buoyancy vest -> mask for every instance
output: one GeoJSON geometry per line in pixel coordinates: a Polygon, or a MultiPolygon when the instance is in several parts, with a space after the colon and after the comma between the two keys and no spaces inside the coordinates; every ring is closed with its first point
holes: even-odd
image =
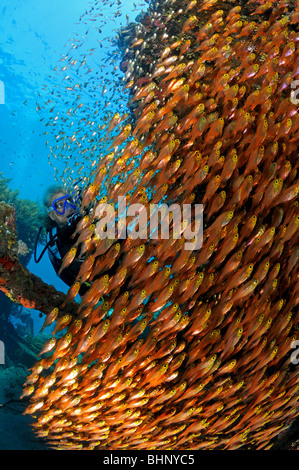
{"type": "MultiPolygon", "coordinates": [[[[73,240],[71,237],[75,230],[77,224],[72,224],[65,227],[59,228],[56,226],[52,227],[47,234],[48,256],[57,274],[61,266],[62,261],[65,255],[73,245],[76,240],[76,236],[73,240]]],[[[59,277],[69,286],[73,284],[77,276],[84,259],[75,259],[71,264],[60,273],[59,277]]]]}

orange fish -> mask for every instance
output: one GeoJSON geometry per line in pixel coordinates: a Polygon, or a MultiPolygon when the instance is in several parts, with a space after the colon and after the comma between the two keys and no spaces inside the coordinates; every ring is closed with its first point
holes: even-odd
{"type": "Polygon", "coordinates": [[[258,280],[256,279],[251,279],[253,280],[249,281],[238,289],[237,290],[233,295],[231,300],[235,303],[236,302],[239,300],[243,299],[253,292],[257,286],[258,282],[258,280]]]}
{"type": "Polygon", "coordinates": [[[277,179],[276,179],[270,183],[266,190],[263,198],[261,207],[263,209],[269,205],[273,200],[275,198],[276,198],[281,191],[283,186],[283,181],[281,178],[277,179]]]}
{"type": "Polygon", "coordinates": [[[86,189],[83,194],[81,205],[81,210],[82,212],[84,208],[88,207],[90,203],[96,196],[99,190],[99,188],[93,183],[91,183],[86,189]]]}
{"type": "Polygon", "coordinates": [[[216,230],[224,227],[232,220],[234,213],[234,211],[226,211],[217,217],[217,218],[213,223],[206,231],[206,235],[209,236],[216,230]]]}
{"type": "Polygon", "coordinates": [[[71,343],[72,339],[72,334],[69,332],[68,332],[58,340],[55,346],[55,349],[53,355],[56,358],[61,357],[60,355],[65,353],[66,352],[62,350],[66,349],[71,343]]]}
{"type": "Polygon", "coordinates": [[[238,242],[239,238],[239,234],[237,233],[232,236],[233,237],[228,237],[227,241],[223,244],[222,248],[217,254],[214,260],[213,261],[213,268],[222,263],[225,259],[228,254],[234,249],[238,242]]]}
{"type": "Polygon", "coordinates": [[[45,327],[50,325],[51,324],[55,321],[58,315],[59,311],[59,310],[56,306],[51,312],[47,314],[45,321],[41,329],[41,333],[45,327]]]}
{"type": "Polygon", "coordinates": [[[161,309],[168,301],[171,296],[172,296],[175,289],[174,283],[170,283],[172,284],[166,286],[160,293],[157,298],[157,299],[151,309],[152,312],[155,312],[161,309]]]}
{"type": "Polygon", "coordinates": [[[64,329],[71,321],[72,320],[72,316],[69,314],[67,314],[57,319],[56,324],[54,330],[53,329],[52,334],[54,334],[58,331],[60,331],[64,329]]]}
{"type": "Polygon", "coordinates": [[[145,252],[145,245],[143,244],[136,247],[137,248],[132,248],[124,257],[123,261],[123,265],[127,268],[132,265],[133,266],[139,261],[144,254],[145,252]]]}
{"type": "MultiPolygon", "coordinates": [[[[279,196],[272,201],[271,206],[276,205],[293,200],[299,193],[299,183],[297,182],[291,186],[290,187],[285,189],[279,196]]],[[[279,181],[278,179],[276,185],[276,190],[278,190],[279,186],[279,181]]],[[[275,189],[274,187],[272,188],[275,189]]],[[[274,182],[273,185],[274,186],[274,182]]]]}
{"type": "Polygon", "coordinates": [[[51,351],[55,347],[57,342],[56,338],[53,337],[46,341],[44,345],[38,355],[40,355],[51,351]]]}
{"type": "Polygon", "coordinates": [[[238,157],[236,153],[235,153],[228,158],[226,159],[220,176],[221,182],[222,184],[226,182],[231,176],[237,165],[238,161],[238,157]]]}
{"type": "Polygon", "coordinates": [[[115,148],[119,146],[127,139],[131,132],[132,128],[133,127],[129,124],[126,124],[120,132],[115,138],[112,143],[108,148],[107,150],[109,151],[112,147],[115,148]]]}
{"type": "Polygon", "coordinates": [[[71,247],[64,257],[62,261],[61,266],[57,274],[59,277],[61,273],[61,272],[72,263],[75,258],[77,252],[77,248],[75,247],[71,247]]]}
{"type": "Polygon", "coordinates": [[[214,195],[218,188],[221,182],[221,178],[220,175],[215,175],[215,177],[211,178],[211,179],[207,186],[205,194],[203,198],[202,203],[204,204],[214,195]]]}
{"type": "Polygon", "coordinates": [[[194,15],[192,15],[185,21],[182,27],[182,29],[181,34],[182,34],[191,29],[194,27],[198,20],[198,18],[194,15]]]}

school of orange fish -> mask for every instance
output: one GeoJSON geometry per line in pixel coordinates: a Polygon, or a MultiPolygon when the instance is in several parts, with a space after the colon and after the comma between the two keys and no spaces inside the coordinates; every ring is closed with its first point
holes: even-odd
{"type": "Polygon", "coordinates": [[[299,0],[257,1],[170,0],[151,3],[144,25],[128,46],[125,88],[131,90],[130,104],[134,109],[135,122],[126,115],[114,114],[105,136],[111,139],[110,153],[100,160],[93,180],[83,194],[81,210],[84,215],[77,229],[78,239],[64,260],[64,268],[77,256],[85,258],[76,282],[69,290],[64,304],[47,315],[44,327],[57,321],[53,334],[45,344],[27,379],[22,396],[31,400],[25,412],[36,417],[33,425],[38,436],[46,439],[50,447],[65,449],[269,449],[277,436],[288,428],[298,414],[299,368],[292,360],[293,342],[298,339],[298,258],[299,254],[298,167],[299,116],[291,85],[299,76],[299,0]],[[171,224],[169,239],[101,240],[96,233],[98,207],[103,201],[116,206],[119,195],[126,195],[127,204],[138,202],[146,206],[160,202],[184,204],[202,203],[204,207],[203,247],[199,250],[185,251],[183,237],[178,238],[171,224]],[[81,284],[86,281],[93,285],[82,297],[76,318],[62,313],[64,305],[76,296],[81,284]],[[155,58],[149,65],[150,71],[140,79],[140,61],[146,61],[150,50],[155,58]],[[106,273],[113,265],[116,269],[111,277],[106,273]]]}

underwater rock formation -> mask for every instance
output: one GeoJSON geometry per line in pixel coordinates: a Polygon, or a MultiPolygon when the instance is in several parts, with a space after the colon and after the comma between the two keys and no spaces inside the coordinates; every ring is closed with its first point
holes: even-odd
{"type": "MultiPolygon", "coordinates": [[[[114,115],[108,128],[112,152],[99,162],[95,178],[83,194],[82,213],[93,207],[80,234],[85,247],[76,254],[85,257],[80,276],[59,308],[62,313],[86,279],[93,285],[83,297],[76,316],[65,315],[56,324],[56,334],[46,342],[40,353],[43,357],[33,367],[22,394],[31,400],[26,412],[37,417],[34,426],[37,435],[46,438],[51,447],[69,449],[269,449],[279,434],[287,430],[298,414],[298,367],[293,359],[293,342],[298,339],[298,151],[299,129],[298,107],[291,97],[291,85],[298,76],[298,1],[257,2],[202,0],[151,2],[148,14],[129,46],[122,67],[126,75],[126,87],[132,90],[130,103],[135,120],[114,115]],[[147,207],[154,202],[189,204],[196,202],[204,204],[203,246],[200,251],[186,251],[172,224],[170,240],[102,240],[97,236],[98,210],[103,202],[117,205],[118,195],[126,195],[127,204],[138,202],[147,207]],[[110,278],[105,271],[118,259],[119,266],[110,278]],[[107,195],[98,201],[97,196],[104,185],[107,195]]],[[[45,319],[50,325],[56,317],[51,311],[45,319]]]]}
{"type": "MultiPolygon", "coordinates": [[[[56,298],[60,304],[65,297],[63,293],[57,293],[54,287],[48,285],[32,274],[25,268],[32,254],[36,237],[41,220],[39,206],[32,201],[19,198],[19,192],[12,190],[9,186],[10,180],[0,173],[0,212],[0,250],[1,254],[0,273],[0,305],[1,340],[5,342],[5,363],[2,367],[12,367],[16,364],[23,364],[23,367],[31,367],[36,360],[39,344],[33,336],[33,321],[25,308],[38,308],[45,314],[53,308],[52,303],[56,298]]],[[[74,312],[74,308],[71,307],[70,311],[74,312]]]]}
{"type": "MultiPolygon", "coordinates": [[[[63,293],[57,292],[55,288],[45,283],[37,276],[31,273],[19,260],[19,246],[16,225],[16,211],[15,207],[2,201],[0,205],[0,290],[14,302],[21,304],[26,308],[39,310],[45,314],[49,313],[55,306],[61,304],[65,297],[63,293]]],[[[70,312],[74,313],[77,307],[75,302],[65,308],[70,312]]]]}
{"type": "Polygon", "coordinates": [[[19,253],[22,264],[26,266],[29,261],[34,248],[36,236],[40,225],[39,206],[31,200],[19,198],[19,190],[14,191],[9,187],[10,179],[4,177],[0,171],[0,201],[4,201],[8,204],[13,204],[16,211],[16,224],[19,240],[23,243],[18,246],[22,248],[19,253]],[[24,248],[26,244],[27,249],[24,248]]]}

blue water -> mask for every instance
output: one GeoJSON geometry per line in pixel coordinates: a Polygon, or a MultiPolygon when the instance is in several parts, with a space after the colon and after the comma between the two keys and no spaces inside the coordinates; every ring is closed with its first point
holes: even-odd
{"type": "MultiPolygon", "coordinates": [[[[5,94],[5,104],[0,104],[0,170],[6,177],[11,179],[10,188],[19,190],[19,197],[41,203],[44,192],[49,185],[57,182],[65,169],[70,178],[74,178],[90,174],[91,162],[104,151],[102,143],[96,140],[94,144],[101,148],[99,152],[92,149],[88,139],[84,139],[85,134],[90,138],[90,130],[81,119],[89,114],[97,126],[103,123],[107,112],[112,113],[122,108],[125,113],[126,96],[115,85],[115,80],[120,80],[121,73],[114,71],[115,66],[119,64],[119,57],[111,41],[117,34],[116,29],[134,20],[141,10],[148,8],[144,1],[123,0],[123,2],[95,2],[84,0],[51,0],[9,0],[1,3],[0,12],[0,79],[4,86],[5,94]],[[63,59],[68,53],[73,44],[80,44],[79,48],[71,49],[74,60],[81,60],[86,56],[88,62],[75,73],[74,69],[62,71],[63,59]],[[73,86],[76,81],[81,87],[79,102],[83,104],[80,113],[75,113],[71,128],[70,119],[66,114],[79,92],[77,87],[73,92],[66,91],[66,87],[69,83],[73,86]],[[65,133],[71,135],[74,128],[81,140],[81,150],[71,142],[70,148],[63,149],[61,140],[55,138],[61,130],[61,124],[65,133]],[[54,119],[58,109],[59,119],[55,125],[54,119]],[[96,117],[92,114],[96,108],[100,109],[96,117]],[[64,116],[68,118],[66,122],[59,120],[64,116]],[[98,106],[105,101],[105,109],[98,106]],[[94,11],[86,14],[94,6],[94,11]],[[85,154],[80,153],[85,147],[85,154]],[[55,113],[51,110],[55,105],[55,113]]],[[[28,266],[29,270],[62,292],[67,292],[67,287],[56,275],[46,254],[38,265],[32,258],[28,266]]],[[[34,331],[37,335],[43,321],[35,311],[31,311],[34,321],[34,331]]]]}

